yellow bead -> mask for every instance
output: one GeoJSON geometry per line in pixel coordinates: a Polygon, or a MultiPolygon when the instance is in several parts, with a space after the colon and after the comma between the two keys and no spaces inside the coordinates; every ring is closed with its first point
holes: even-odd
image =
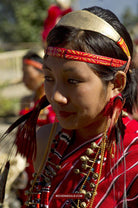
{"type": "Polygon", "coordinates": [[[83,189],[78,192],[85,195],[86,194],[86,190],[83,189]]]}
{"type": "Polygon", "coordinates": [[[80,172],[80,170],[79,169],[75,169],[74,172],[74,173],[79,174],[80,172]]]}
{"type": "Polygon", "coordinates": [[[91,192],[87,192],[86,195],[86,196],[89,200],[92,196],[92,193],[91,192]]]}
{"type": "Polygon", "coordinates": [[[94,142],[91,143],[91,148],[96,149],[94,148],[99,148],[99,146],[94,142]]]}
{"type": "Polygon", "coordinates": [[[99,175],[97,174],[99,173],[93,173],[93,178],[96,179],[97,179],[99,175]]]}
{"type": "Polygon", "coordinates": [[[86,153],[88,155],[90,155],[95,152],[90,148],[87,148],[86,153]]]}
{"type": "Polygon", "coordinates": [[[90,159],[86,156],[81,156],[80,159],[82,159],[80,160],[84,162],[89,160],[90,159]]]}
{"type": "Polygon", "coordinates": [[[86,208],[87,204],[86,206],[86,202],[82,202],[80,205],[81,208],[86,208]]]}
{"type": "Polygon", "coordinates": [[[90,183],[90,187],[93,188],[95,188],[96,185],[94,183],[90,183]]]}

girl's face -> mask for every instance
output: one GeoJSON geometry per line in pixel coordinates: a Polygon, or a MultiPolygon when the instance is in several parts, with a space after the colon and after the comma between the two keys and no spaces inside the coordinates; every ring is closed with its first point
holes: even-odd
{"type": "Polygon", "coordinates": [[[49,56],[44,61],[45,88],[45,90],[47,97],[48,101],[51,103],[54,110],[57,116],[57,118],[62,127],[68,129],[88,129],[95,125],[95,129],[97,124],[99,125],[103,120],[102,111],[112,95],[112,89],[113,87],[111,83],[106,87],[103,84],[101,80],[86,63],[72,60],[67,60],[60,58],[49,56]]]}
{"type": "Polygon", "coordinates": [[[42,74],[37,71],[33,66],[25,64],[23,64],[23,81],[27,88],[33,91],[36,91],[41,84],[42,84],[43,78],[42,74]]]}

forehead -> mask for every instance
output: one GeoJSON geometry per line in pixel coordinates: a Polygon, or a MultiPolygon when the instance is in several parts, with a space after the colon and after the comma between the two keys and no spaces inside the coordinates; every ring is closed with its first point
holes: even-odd
{"type": "Polygon", "coordinates": [[[92,70],[87,63],[80,61],[70,60],[62,58],[60,58],[52,56],[47,56],[44,61],[43,69],[44,67],[44,69],[57,70],[59,68],[65,72],[72,71],[81,72],[79,73],[86,72],[92,72],[92,70]]]}

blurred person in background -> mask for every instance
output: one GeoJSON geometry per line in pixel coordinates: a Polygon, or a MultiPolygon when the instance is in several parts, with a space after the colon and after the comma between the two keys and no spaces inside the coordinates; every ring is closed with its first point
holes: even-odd
{"type": "Polygon", "coordinates": [[[47,44],[46,41],[48,34],[58,22],[62,16],[63,16],[68,13],[72,11],[71,4],[71,0],[56,0],[56,4],[52,4],[49,8],[47,12],[48,13],[46,19],[44,20],[44,24],[42,33],[42,37],[43,47],[45,48],[47,44]]]}
{"type": "MultiPolygon", "coordinates": [[[[29,51],[24,55],[23,60],[22,70],[23,72],[23,81],[25,85],[28,89],[32,91],[32,94],[28,96],[23,97],[21,101],[21,110],[19,114],[22,115],[24,115],[33,109],[34,107],[40,100],[45,94],[44,89],[44,77],[42,67],[43,59],[36,53],[32,51],[29,51]]],[[[52,106],[48,106],[42,110],[37,121],[38,126],[44,125],[45,124],[54,122],[55,118],[55,115],[51,107],[52,106]]],[[[49,104],[47,100],[47,105],[49,104]]]]}
{"type": "MultiPolygon", "coordinates": [[[[20,115],[24,115],[31,111],[45,94],[44,89],[44,77],[42,67],[43,60],[36,52],[29,50],[23,57],[22,69],[23,73],[23,81],[25,85],[28,89],[32,91],[32,94],[27,96],[23,97],[21,101],[21,109],[19,113],[20,115]]],[[[32,160],[28,159],[26,164],[26,168],[21,172],[15,180],[12,185],[12,192],[15,192],[19,201],[22,206],[22,208],[25,206],[23,205],[26,200],[26,198],[25,191],[29,189],[30,185],[29,181],[32,179],[32,175],[34,171],[32,160]]],[[[37,120],[37,125],[38,127],[48,123],[53,123],[55,120],[55,114],[52,109],[51,104],[50,106],[48,100],[47,103],[48,106],[41,111],[39,116],[37,120]]]]}

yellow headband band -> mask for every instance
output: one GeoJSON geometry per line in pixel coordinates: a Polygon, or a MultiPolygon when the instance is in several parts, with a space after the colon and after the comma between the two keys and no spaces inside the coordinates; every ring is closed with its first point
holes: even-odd
{"type": "Polygon", "coordinates": [[[88,11],[84,10],[77,10],[79,11],[74,11],[67,14],[63,16],[57,24],[57,26],[71,26],[79,29],[93,31],[97,32],[111,39],[117,43],[122,49],[127,56],[128,57],[130,57],[130,53],[126,44],[124,40],[119,34],[111,25],[101,18],[94,14],[88,11]]]}

